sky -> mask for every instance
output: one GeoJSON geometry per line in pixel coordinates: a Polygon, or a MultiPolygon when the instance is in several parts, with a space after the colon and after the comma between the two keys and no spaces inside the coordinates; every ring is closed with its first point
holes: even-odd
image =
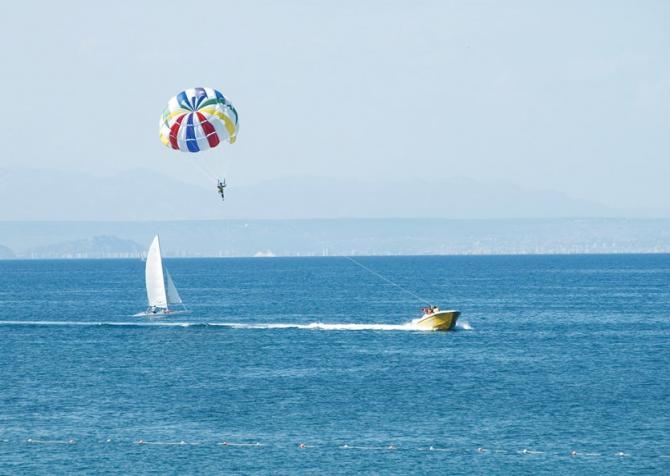
{"type": "Polygon", "coordinates": [[[192,160],[216,161],[234,184],[249,186],[296,177],[323,177],[365,184],[467,180],[556,192],[634,217],[670,217],[670,53],[670,3],[666,1],[305,1],[295,1],[103,2],[38,2],[30,0],[6,4],[0,22],[0,47],[5,114],[0,117],[0,169],[46,169],[81,177],[106,177],[141,169],[150,182],[154,173],[196,184],[204,180],[192,160]],[[219,88],[236,106],[241,117],[238,141],[199,158],[169,150],[158,141],[158,119],[170,96],[195,85],[219,88]]]}

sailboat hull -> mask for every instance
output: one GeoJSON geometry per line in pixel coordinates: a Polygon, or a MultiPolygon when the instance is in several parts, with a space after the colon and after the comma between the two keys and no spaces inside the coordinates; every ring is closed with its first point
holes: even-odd
{"type": "Polygon", "coordinates": [[[419,329],[424,330],[447,331],[453,330],[460,315],[460,311],[451,310],[446,311],[440,311],[430,314],[424,314],[414,325],[419,329]]]}
{"type": "Polygon", "coordinates": [[[134,314],[133,317],[142,317],[159,318],[176,315],[183,314],[191,314],[191,310],[161,310],[154,313],[154,312],[147,311],[134,314]]]}

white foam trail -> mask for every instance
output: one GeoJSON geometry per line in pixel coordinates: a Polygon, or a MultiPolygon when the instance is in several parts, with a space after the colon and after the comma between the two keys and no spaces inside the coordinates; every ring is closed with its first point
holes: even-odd
{"type": "Polygon", "coordinates": [[[466,321],[457,321],[456,326],[457,329],[464,330],[473,330],[473,327],[466,321]]]}
{"type": "Polygon", "coordinates": [[[180,327],[187,327],[193,325],[197,325],[200,323],[174,322],[111,322],[75,321],[12,321],[5,320],[0,321],[0,325],[17,326],[81,326],[85,327],[104,326],[138,327],[152,327],[157,326],[180,327]]]}
{"type": "Polygon", "coordinates": [[[210,325],[228,327],[239,329],[295,329],[318,330],[365,331],[366,330],[391,331],[414,331],[419,330],[411,323],[399,325],[389,324],[381,324],[333,323],[312,322],[307,324],[291,323],[253,323],[249,324],[245,323],[210,323],[210,325]]]}
{"type": "Polygon", "coordinates": [[[295,329],[337,331],[426,331],[415,327],[413,322],[402,324],[390,324],[372,323],[368,324],[352,323],[329,323],[315,322],[303,324],[299,323],[244,323],[222,322],[148,322],[144,321],[138,322],[102,322],[80,321],[0,321],[0,325],[17,326],[69,326],[92,327],[117,326],[124,327],[217,327],[235,329],[295,329]]]}

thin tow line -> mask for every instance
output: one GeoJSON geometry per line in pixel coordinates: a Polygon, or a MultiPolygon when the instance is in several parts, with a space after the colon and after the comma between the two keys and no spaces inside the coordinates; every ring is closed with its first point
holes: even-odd
{"type": "Polygon", "coordinates": [[[401,286],[375,271],[365,266],[349,256],[342,256],[363,269],[380,278],[390,284],[396,287],[406,293],[412,296],[418,300],[427,304],[430,306],[432,303],[413,292],[401,286]]]}

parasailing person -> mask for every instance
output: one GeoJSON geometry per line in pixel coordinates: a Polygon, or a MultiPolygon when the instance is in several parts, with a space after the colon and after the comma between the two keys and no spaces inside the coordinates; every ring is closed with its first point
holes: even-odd
{"type": "Polygon", "coordinates": [[[220,91],[211,88],[197,87],[184,90],[169,100],[161,116],[159,132],[160,140],[166,147],[183,152],[204,173],[212,180],[216,182],[218,193],[224,201],[225,179],[221,180],[221,158],[222,154],[204,154],[194,157],[194,153],[205,151],[213,149],[226,142],[233,144],[236,140],[239,128],[238,114],[234,106],[220,91]]]}
{"type": "Polygon", "coordinates": [[[222,201],[225,201],[225,196],[224,191],[225,193],[226,181],[224,177],[223,182],[220,178],[217,183],[217,188],[218,192],[221,197],[222,201]]]}

